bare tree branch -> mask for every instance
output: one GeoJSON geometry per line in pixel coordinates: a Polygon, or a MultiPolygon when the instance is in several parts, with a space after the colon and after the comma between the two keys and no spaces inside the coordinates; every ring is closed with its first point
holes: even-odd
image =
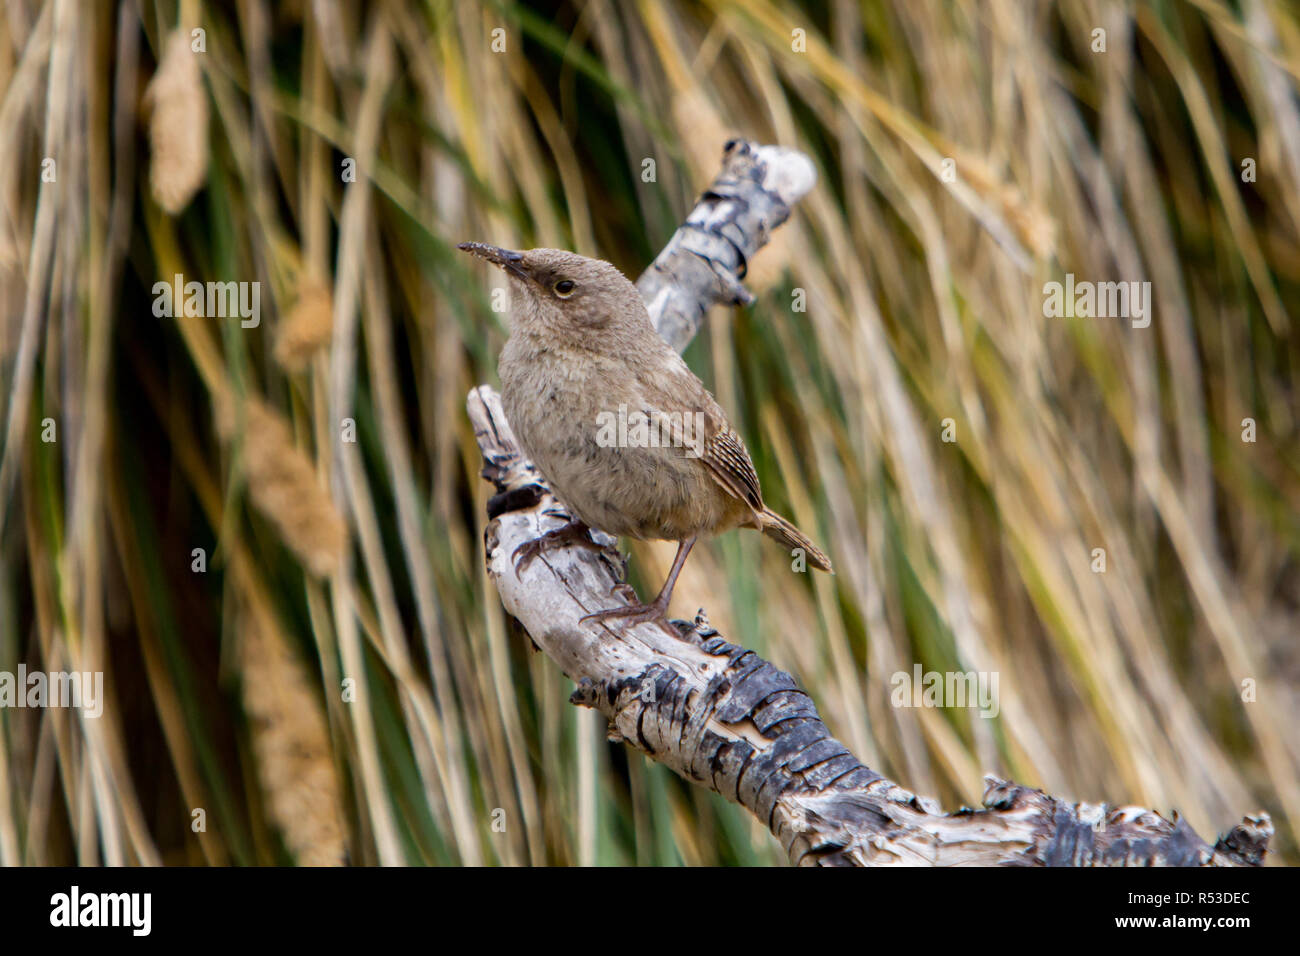
{"type": "MultiPolygon", "coordinates": [[[[1173,822],[1148,809],[1068,802],[1020,785],[987,776],[982,809],[943,814],[934,799],[916,796],[860,763],[824,726],[810,697],[786,674],[752,652],[723,639],[700,611],[693,623],[656,624],[580,623],[582,616],[613,605],[628,588],[614,538],[603,536],[610,550],[601,556],[577,546],[550,550],[516,574],[512,555],[520,545],[565,523],[567,516],[534,466],[523,457],[493,389],[482,385],[469,393],[468,410],[484,460],[483,476],[495,484],[485,536],[487,563],[507,611],[519,620],[538,646],[578,685],[573,702],[598,709],[608,719],[611,739],[620,739],[689,779],[746,807],[777,836],[792,862],[801,865],[1027,865],[1226,866],[1260,864],[1274,828],[1266,814],[1247,818],[1211,847],[1175,815],[1173,822]]],[[[638,284],[658,329],[678,349],[685,348],[711,305],[750,300],[739,281],[747,262],[815,181],[811,163],[798,152],[737,141],[728,144],[722,172],[638,284]]]]}

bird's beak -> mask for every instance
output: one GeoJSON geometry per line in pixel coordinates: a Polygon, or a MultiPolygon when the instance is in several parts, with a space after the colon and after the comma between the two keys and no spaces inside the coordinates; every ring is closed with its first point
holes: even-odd
{"type": "Polygon", "coordinates": [[[522,266],[523,257],[522,253],[478,242],[463,242],[456,247],[460,250],[468,252],[498,266],[517,277],[526,280],[529,276],[522,266]]]}

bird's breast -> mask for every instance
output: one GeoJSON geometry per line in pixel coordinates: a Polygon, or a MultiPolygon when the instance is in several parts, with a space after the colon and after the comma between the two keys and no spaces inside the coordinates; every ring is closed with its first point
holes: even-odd
{"type": "MultiPolygon", "coordinates": [[[[513,429],[529,458],[536,464],[559,499],[583,522],[613,534],[642,538],[677,539],[733,525],[730,503],[692,452],[653,430],[639,427],[646,400],[634,377],[611,363],[540,350],[525,354],[508,346],[499,363],[503,405],[513,429]]],[[[683,420],[683,427],[690,429],[695,423],[683,420]]]]}

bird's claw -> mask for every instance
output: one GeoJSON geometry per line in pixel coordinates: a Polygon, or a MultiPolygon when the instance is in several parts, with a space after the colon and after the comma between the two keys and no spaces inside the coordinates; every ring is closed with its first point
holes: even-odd
{"type": "Polygon", "coordinates": [[[592,540],[590,528],[580,521],[574,520],[562,526],[523,543],[516,548],[512,554],[516,577],[539,555],[554,548],[566,545],[574,545],[605,554],[611,549],[592,540]]]}
{"type": "Polygon", "coordinates": [[[667,602],[657,600],[648,604],[635,603],[629,606],[617,607],[591,613],[582,617],[580,623],[592,622],[603,623],[615,619],[630,625],[653,622],[663,627],[674,637],[681,637],[666,619],[667,602]]]}

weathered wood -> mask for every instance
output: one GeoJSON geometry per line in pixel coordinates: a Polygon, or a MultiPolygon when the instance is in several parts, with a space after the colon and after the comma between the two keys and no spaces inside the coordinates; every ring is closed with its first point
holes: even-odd
{"type": "MultiPolygon", "coordinates": [[[[485,537],[487,563],[506,610],[520,621],[536,643],[578,686],[571,700],[599,710],[608,720],[611,739],[621,739],[686,778],[746,807],[774,833],[793,863],[801,865],[909,865],[1178,866],[1259,865],[1273,830],[1267,815],[1247,818],[1211,847],[1175,815],[1174,822],[1143,808],[1071,802],[988,776],[982,809],[943,814],[934,800],[913,794],[860,763],[825,727],[811,698],[786,674],[754,653],[723,639],[701,611],[693,622],[635,624],[580,622],[584,615],[616,604],[627,588],[613,537],[596,533],[607,553],[571,546],[546,552],[517,573],[512,558],[518,546],[565,523],[567,516],[535,467],[523,457],[493,389],[482,385],[469,393],[468,410],[484,460],[483,476],[495,485],[485,537]]],[[[726,151],[722,173],[639,283],[657,327],[676,348],[685,348],[712,304],[747,300],[740,280],[745,264],[815,180],[808,159],[793,151],[733,140],[726,151]]]]}
{"type": "Polygon", "coordinates": [[[724,151],[723,168],[663,250],[636,282],[660,334],[680,353],[690,343],[709,308],[717,304],[749,304],[753,298],[741,283],[751,258],[768,241],[772,231],[785,222],[794,203],[811,189],[817,178],[812,162],[800,152],[777,146],[763,146],[737,139],[730,141],[724,151]]]}

